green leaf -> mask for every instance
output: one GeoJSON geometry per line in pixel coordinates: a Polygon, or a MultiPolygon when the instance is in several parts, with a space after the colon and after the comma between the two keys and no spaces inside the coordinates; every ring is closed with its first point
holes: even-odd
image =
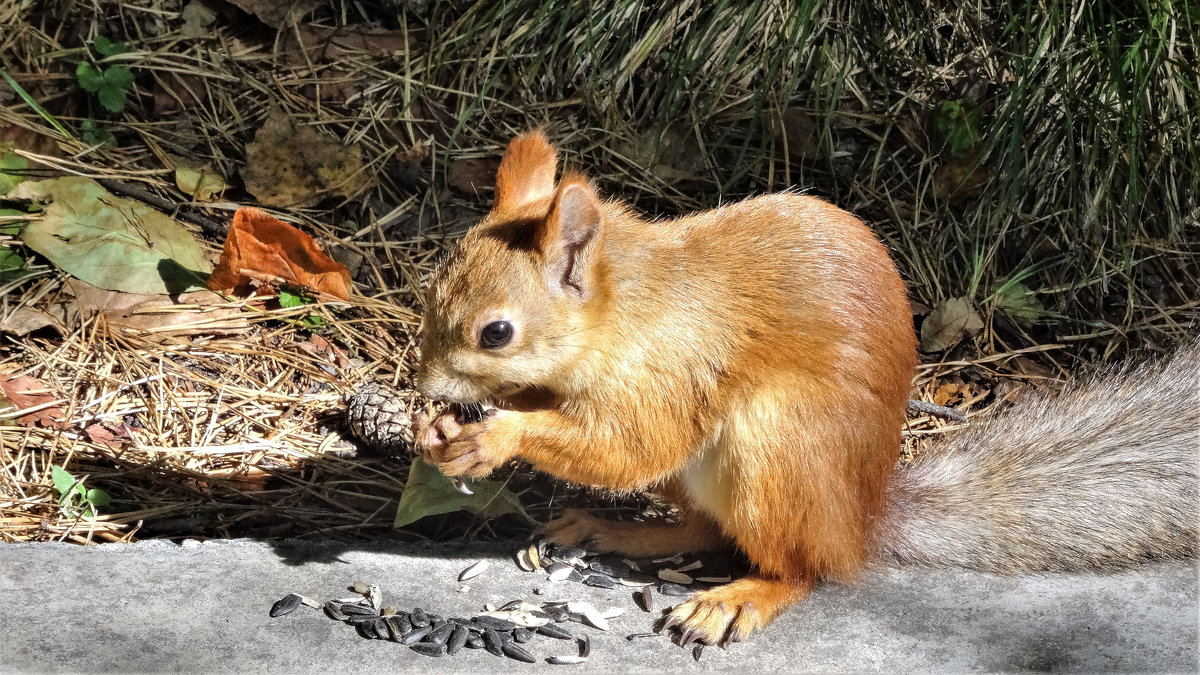
{"type": "Polygon", "coordinates": [[[286,289],[281,289],[278,294],[278,301],[281,307],[288,308],[302,306],[313,302],[313,298],[309,296],[286,289]]]}
{"type": "Polygon", "coordinates": [[[102,507],[111,503],[111,496],[105,491],[97,488],[87,489],[85,501],[94,507],[102,507]]]}
{"type": "Polygon", "coordinates": [[[996,306],[1017,322],[1027,326],[1036,322],[1046,314],[1045,307],[1030,288],[1021,282],[1009,282],[999,289],[995,296],[996,306]]]}
{"type": "Polygon", "coordinates": [[[116,65],[108,68],[104,71],[103,77],[107,85],[119,88],[123,90],[127,90],[134,84],[134,76],[129,67],[122,65],[116,65]]]}
{"type": "Polygon", "coordinates": [[[97,52],[106,57],[129,52],[128,44],[120,41],[114,42],[102,35],[98,35],[94,40],[93,45],[97,52]]]}
{"type": "Polygon", "coordinates": [[[81,493],[80,483],[68,472],[60,466],[52,465],[52,479],[54,486],[60,497],[60,503],[65,503],[70,499],[81,493]]]}
{"type": "Polygon", "coordinates": [[[458,491],[450,480],[435,468],[418,458],[413,460],[406,486],[401,496],[393,527],[402,527],[425,517],[463,510],[491,519],[507,513],[514,513],[530,520],[515,494],[496,481],[468,479],[464,481],[473,494],[467,495],[458,491]]]}
{"type": "Polygon", "coordinates": [[[26,220],[29,214],[22,210],[0,208],[0,234],[14,236],[18,235],[26,220]],[[13,220],[19,218],[22,220],[13,220]]]}
{"type": "Polygon", "coordinates": [[[101,288],[133,293],[172,294],[201,289],[212,268],[200,244],[192,233],[167,216],[136,201],[115,197],[93,180],[81,177],[65,177],[40,181],[26,181],[14,190],[10,197],[48,202],[41,219],[25,224],[20,236],[26,244],[68,273],[101,288]]]}
{"type": "Polygon", "coordinates": [[[112,147],[117,147],[116,139],[110,130],[104,127],[99,127],[93,118],[86,118],[81,124],[81,137],[84,142],[89,145],[106,145],[112,147]]]}
{"type": "Polygon", "coordinates": [[[52,115],[43,107],[22,87],[8,74],[4,68],[0,67],[0,79],[3,79],[22,99],[27,104],[45,120],[65,137],[69,138],[73,138],[72,134],[52,115]]]}
{"type": "Polygon", "coordinates": [[[28,163],[25,158],[10,151],[15,147],[15,143],[0,143],[0,196],[6,195],[18,184],[25,180],[23,172],[28,169],[28,163]]]}
{"type": "Polygon", "coordinates": [[[0,283],[5,283],[20,276],[24,263],[24,258],[7,246],[0,246],[0,283]]]}
{"type": "Polygon", "coordinates": [[[103,107],[109,111],[115,113],[120,112],[124,108],[126,100],[126,93],[124,89],[106,84],[100,88],[97,94],[100,102],[103,107]]]}
{"type": "Polygon", "coordinates": [[[81,87],[85,90],[91,92],[96,92],[104,85],[104,72],[88,62],[85,61],[78,64],[76,71],[76,77],[81,87]]]}

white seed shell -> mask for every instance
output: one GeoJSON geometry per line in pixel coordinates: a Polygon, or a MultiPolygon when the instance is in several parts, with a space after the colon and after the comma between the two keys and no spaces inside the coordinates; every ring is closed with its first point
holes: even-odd
{"type": "Polygon", "coordinates": [[[685,572],[695,570],[700,568],[704,565],[701,561],[697,560],[687,565],[676,568],[676,571],[685,572]]]}
{"type": "Polygon", "coordinates": [[[552,656],[547,658],[548,663],[556,665],[568,665],[581,664],[587,662],[588,657],[573,655],[562,655],[558,656],[552,656]]]}
{"type": "Polygon", "coordinates": [[[489,562],[486,560],[481,560],[468,567],[459,575],[458,580],[461,581],[465,581],[480,575],[489,567],[489,562]]]}
{"type": "Polygon", "coordinates": [[[567,566],[558,569],[548,575],[548,579],[553,582],[567,579],[574,570],[571,567],[567,566]]]}
{"type": "Polygon", "coordinates": [[[725,575],[726,576],[714,577],[696,577],[694,580],[707,583],[726,583],[732,581],[731,576],[725,575]]]}
{"type": "Polygon", "coordinates": [[[532,562],[529,555],[529,550],[523,549],[517,552],[516,559],[519,567],[526,571],[532,572],[537,568],[532,562]]]}
{"type": "Polygon", "coordinates": [[[638,588],[649,586],[655,582],[649,581],[643,581],[621,578],[616,580],[621,584],[629,587],[638,588]]]}
{"type": "Polygon", "coordinates": [[[602,611],[601,616],[605,619],[612,619],[620,616],[625,613],[625,608],[615,607],[602,611]]]}

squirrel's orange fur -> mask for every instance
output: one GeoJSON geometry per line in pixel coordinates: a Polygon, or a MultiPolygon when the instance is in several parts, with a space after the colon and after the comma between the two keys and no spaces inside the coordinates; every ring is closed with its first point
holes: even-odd
{"type": "Polygon", "coordinates": [[[615,523],[573,511],[548,526],[555,540],[636,555],[665,555],[735,543],[754,565],[750,576],[695,595],[670,615],[688,641],[720,642],[739,639],[809,593],[818,577],[852,580],[872,553],[897,455],[917,350],[905,288],[885,249],[859,219],[817,198],[788,193],[759,197],[672,221],[648,222],[617,201],[601,201],[583,176],[568,174],[556,183],[556,153],[539,131],[514,139],[499,167],[493,211],[468,233],[438,269],[429,286],[418,387],[429,397],[459,402],[498,401],[501,409],[481,422],[459,427],[448,414],[417,427],[416,444],[448,475],[482,476],[516,457],[565,480],[621,491],[658,490],[681,508],[678,524],[615,523]],[[500,321],[512,328],[504,345],[484,346],[481,332],[500,321]]]}

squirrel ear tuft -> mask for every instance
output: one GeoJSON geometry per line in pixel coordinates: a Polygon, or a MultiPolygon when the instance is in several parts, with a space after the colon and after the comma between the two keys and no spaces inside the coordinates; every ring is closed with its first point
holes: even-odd
{"type": "Polygon", "coordinates": [[[600,246],[603,218],[598,198],[586,180],[580,176],[565,176],[560,186],[553,208],[540,233],[539,246],[548,265],[549,280],[563,291],[584,298],[590,296],[594,282],[593,270],[596,263],[596,253],[600,246]]]}
{"type": "Polygon", "coordinates": [[[547,140],[542,131],[539,129],[519,136],[510,142],[497,171],[494,210],[499,211],[512,211],[536,201],[551,198],[555,191],[555,175],[557,167],[557,157],[555,149],[547,140]]]}

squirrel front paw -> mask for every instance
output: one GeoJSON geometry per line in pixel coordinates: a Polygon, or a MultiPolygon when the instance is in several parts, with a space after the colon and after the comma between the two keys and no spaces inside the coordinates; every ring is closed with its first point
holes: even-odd
{"type": "Polygon", "coordinates": [[[446,410],[431,421],[423,414],[414,420],[414,445],[428,463],[433,464],[446,476],[464,476],[481,479],[511,459],[515,454],[496,433],[496,416],[489,417],[480,422],[468,424],[460,424],[453,411],[446,410]]]}

